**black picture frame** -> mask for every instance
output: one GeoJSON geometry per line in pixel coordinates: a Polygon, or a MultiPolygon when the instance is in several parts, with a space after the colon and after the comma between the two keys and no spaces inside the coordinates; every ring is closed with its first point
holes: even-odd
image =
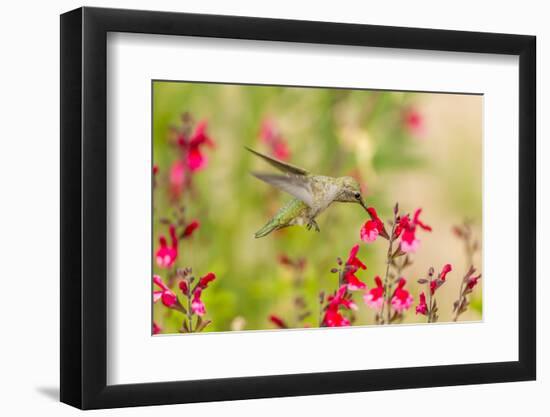
{"type": "Polygon", "coordinates": [[[61,401],[79,408],[86,409],[337,393],[532,380],[536,378],[536,133],[536,38],[532,36],[273,19],[84,7],[61,15],[61,308],[61,401]],[[106,41],[108,32],[120,32],[361,46],[499,54],[519,56],[519,268],[519,361],[507,362],[265,376],[108,386],[106,382],[107,368],[107,180],[106,41]]]}

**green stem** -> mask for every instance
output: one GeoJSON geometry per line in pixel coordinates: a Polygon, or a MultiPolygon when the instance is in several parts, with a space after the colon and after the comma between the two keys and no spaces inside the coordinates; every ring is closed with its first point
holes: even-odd
{"type": "Polygon", "coordinates": [[[387,323],[389,324],[391,318],[390,297],[388,283],[389,277],[389,273],[392,257],[393,251],[394,235],[396,224],[397,214],[394,214],[394,218],[391,232],[389,240],[389,245],[387,255],[386,264],[386,268],[384,280],[384,302],[381,309],[380,313],[380,317],[383,322],[384,310],[387,303],[387,323]]]}

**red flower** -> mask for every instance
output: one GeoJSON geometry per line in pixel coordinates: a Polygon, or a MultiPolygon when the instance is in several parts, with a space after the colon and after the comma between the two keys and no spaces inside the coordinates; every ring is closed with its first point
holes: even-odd
{"type": "Polygon", "coordinates": [[[276,326],[282,329],[288,327],[284,321],[279,317],[275,315],[270,315],[269,317],[269,321],[271,322],[276,326]]]}
{"type": "Polygon", "coordinates": [[[467,286],[468,289],[471,290],[477,285],[478,281],[481,277],[481,275],[476,276],[478,277],[471,277],[468,279],[467,286]]]}
{"type": "Polygon", "coordinates": [[[207,163],[207,157],[202,153],[201,148],[204,144],[210,147],[214,147],[214,143],[206,133],[207,123],[206,121],[202,121],[197,126],[189,141],[179,141],[180,147],[187,151],[187,166],[191,172],[197,171],[205,167],[207,163]]]}
{"type": "Polygon", "coordinates": [[[427,310],[426,297],[423,291],[420,295],[419,298],[419,304],[420,305],[416,306],[416,314],[428,315],[427,314],[427,310]]]}
{"type": "Polygon", "coordinates": [[[197,287],[194,291],[193,294],[193,298],[191,304],[191,308],[192,312],[200,316],[203,316],[206,312],[205,306],[201,299],[202,289],[201,287],[197,287]]]}
{"type": "Polygon", "coordinates": [[[193,232],[200,227],[200,225],[199,221],[195,220],[194,220],[186,226],[183,233],[183,238],[186,238],[192,236],[193,232]]]}
{"type": "Polygon", "coordinates": [[[452,267],[451,264],[447,264],[443,266],[442,270],[438,276],[438,278],[430,281],[430,291],[431,295],[434,295],[435,291],[441,286],[445,283],[446,277],[447,274],[452,271],[452,267]]]}
{"type": "Polygon", "coordinates": [[[435,295],[434,294],[438,287],[438,283],[437,280],[431,280],[430,283],[430,291],[431,295],[435,295]]]}
{"type": "Polygon", "coordinates": [[[416,252],[420,244],[420,240],[416,238],[416,231],[417,227],[427,231],[432,231],[431,227],[423,223],[419,218],[422,209],[420,208],[416,210],[412,221],[410,220],[409,215],[403,216],[396,227],[395,233],[395,237],[399,237],[401,234],[401,250],[407,253],[412,252],[416,252]]]}
{"type": "Polygon", "coordinates": [[[387,239],[389,237],[385,229],[384,224],[378,216],[376,211],[374,207],[369,207],[367,210],[370,216],[371,220],[368,220],[363,226],[360,231],[360,237],[362,241],[369,242],[374,242],[379,235],[387,239]]]}
{"type": "Polygon", "coordinates": [[[207,160],[206,156],[201,152],[199,147],[195,147],[189,149],[187,156],[187,160],[188,166],[191,171],[196,171],[201,169],[206,166],[207,160]]]}
{"type": "Polygon", "coordinates": [[[363,298],[366,305],[378,311],[382,306],[384,302],[384,289],[382,281],[380,277],[376,275],[375,282],[377,286],[364,294],[363,298]]]}
{"type": "Polygon", "coordinates": [[[360,239],[368,243],[373,242],[375,241],[379,234],[379,230],[376,222],[372,220],[368,220],[362,227],[360,230],[360,239]]]}
{"type": "Polygon", "coordinates": [[[160,300],[162,300],[162,303],[167,307],[172,307],[176,304],[177,300],[176,294],[169,289],[163,282],[159,275],[154,275],[153,280],[154,284],[161,288],[161,290],[153,291],[153,302],[155,303],[160,300]]]}
{"type": "Polygon", "coordinates": [[[450,264],[445,264],[439,276],[440,279],[444,281],[446,280],[446,274],[452,271],[452,265],[450,264]]]}
{"type": "Polygon", "coordinates": [[[424,117],[417,109],[411,108],[406,111],[404,115],[404,125],[407,130],[412,134],[416,136],[422,136],[426,133],[426,129],[424,117]]]}
{"type": "Polygon", "coordinates": [[[163,329],[159,326],[153,321],[152,329],[153,335],[159,334],[162,330],[163,329]]]}
{"type": "Polygon", "coordinates": [[[190,183],[190,178],[186,172],[194,172],[203,169],[207,164],[207,158],[202,149],[203,146],[214,147],[215,145],[211,138],[206,133],[207,125],[206,121],[200,121],[189,138],[183,131],[177,132],[177,138],[176,142],[181,151],[181,158],[174,162],[170,174],[170,181],[172,194],[176,197],[182,192],[184,187],[190,183]]]}
{"type": "Polygon", "coordinates": [[[285,140],[282,135],[276,127],[272,121],[266,119],[262,123],[259,136],[263,143],[269,146],[271,154],[277,158],[281,160],[288,160],[290,157],[290,152],[287,144],[285,140]]]}
{"type": "Polygon", "coordinates": [[[347,284],[347,288],[351,291],[356,291],[362,289],[366,289],[366,284],[358,279],[353,272],[349,271],[343,274],[345,275],[343,276],[344,280],[347,284]]]}
{"type": "Polygon", "coordinates": [[[206,289],[209,283],[215,280],[216,278],[215,274],[211,272],[200,278],[198,285],[201,289],[206,289]]]}
{"type": "Polygon", "coordinates": [[[366,288],[366,284],[361,281],[358,278],[355,274],[359,269],[365,270],[366,266],[357,258],[357,254],[359,249],[359,245],[355,245],[351,250],[347,261],[344,269],[343,278],[346,283],[349,290],[353,291],[366,288]]]}
{"type": "Polygon", "coordinates": [[[168,248],[166,239],[164,236],[160,236],[159,241],[160,246],[156,253],[156,259],[157,263],[160,268],[171,268],[175,262],[178,255],[178,241],[175,230],[175,226],[171,225],[169,230],[172,242],[172,246],[168,248]]]}
{"type": "Polygon", "coordinates": [[[359,250],[359,245],[354,245],[351,250],[348,258],[346,262],[346,267],[348,267],[348,270],[355,272],[360,268],[361,269],[366,270],[366,265],[361,262],[357,257],[357,254],[359,250]]]}
{"type": "Polygon", "coordinates": [[[357,308],[356,304],[350,299],[346,297],[347,285],[342,285],[336,293],[328,297],[328,303],[323,320],[324,324],[329,327],[338,327],[350,325],[350,321],[339,312],[339,307],[341,306],[347,309],[351,309],[356,310],[357,308]]]}
{"type": "Polygon", "coordinates": [[[394,309],[399,313],[400,313],[407,309],[411,306],[413,302],[413,298],[411,294],[406,290],[404,288],[406,281],[404,278],[401,278],[391,300],[391,303],[394,309]]]}
{"type": "Polygon", "coordinates": [[[350,325],[350,321],[345,317],[339,313],[337,309],[327,309],[323,321],[326,326],[331,327],[341,327],[350,325]]]}
{"type": "Polygon", "coordinates": [[[179,282],[179,287],[183,294],[187,296],[189,291],[189,285],[187,281],[185,280],[183,280],[179,282]]]}

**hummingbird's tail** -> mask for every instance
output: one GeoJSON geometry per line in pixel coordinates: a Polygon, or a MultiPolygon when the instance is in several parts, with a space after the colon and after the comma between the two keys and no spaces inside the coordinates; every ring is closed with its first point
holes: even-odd
{"type": "Polygon", "coordinates": [[[272,219],[266,223],[262,228],[257,231],[254,235],[255,238],[259,238],[263,237],[267,235],[273,231],[278,229],[280,225],[279,226],[279,222],[274,219],[272,219]]]}

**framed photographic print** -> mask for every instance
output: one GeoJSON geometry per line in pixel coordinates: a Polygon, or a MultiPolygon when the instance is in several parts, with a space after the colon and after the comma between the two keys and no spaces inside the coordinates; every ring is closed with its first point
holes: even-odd
{"type": "Polygon", "coordinates": [[[531,36],[146,11],[82,8],[61,15],[61,401],[83,409],[487,383],[536,379],[535,327],[535,38],[531,36]]]}

